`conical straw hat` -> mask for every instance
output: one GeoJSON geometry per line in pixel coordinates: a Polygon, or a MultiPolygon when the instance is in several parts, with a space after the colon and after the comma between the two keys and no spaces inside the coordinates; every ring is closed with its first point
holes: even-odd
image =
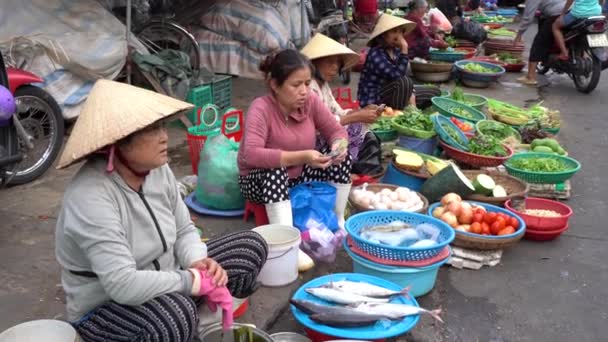
{"type": "Polygon", "coordinates": [[[107,146],[115,143],[121,139],[160,120],[193,108],[193,105],[158,93],[126,84],[107,80],[98,80],[93,87],[84,105],[67,142],[57,168],[64,168],[107,146]]]}
{"type": "Polygon", "coordinates": [[[318,32],[304,47],[301,52],[311,60],[314,60],[320,58],[332,56],[339,56],[343,57],[344,64],[343,69],[346,70],[351,68],[359,63],[359,55],[348,47],[318,32]]]}
{"type": "Polygon", "coordinates": [[[379,18],[369,39],[369,43],[375,38],[381,35],[386,32],[398,27],[404,26],[405,34],[410,32],[416,27],[416,23],[402,18],[386,14],[382,14],[379,18]]]}

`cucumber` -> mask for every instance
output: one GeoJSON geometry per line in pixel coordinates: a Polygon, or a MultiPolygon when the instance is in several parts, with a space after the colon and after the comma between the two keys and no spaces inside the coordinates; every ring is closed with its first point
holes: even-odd
{"type": "Polygon", "coordinates": [[[443,168],[440,172],[427,180],[422,186],[420,192],[431,202],[439,201],[441,197],[448,193],[453,192],[463,197],[465,197],[473,193],[475,189],[473,185],[470,181],[461,171],[457,166],[450,162],[447,167],[443,168]]]}
{"type": "Polygon", "coordinates": [[[496,185],[493,190],[492,193],[493,197],[505,197],[508,195],[505,189],[500,185],[496,185]]]}
{"type": "Polygon", "coordinates": [[[489,176],[485,174],[480,174],[478,175],[477,175],[472,184],[473,184],[476,192],[483,195],[489,195],[493,192],[492,191],[496,186],[496,184],[494,180],[489,176]]]}

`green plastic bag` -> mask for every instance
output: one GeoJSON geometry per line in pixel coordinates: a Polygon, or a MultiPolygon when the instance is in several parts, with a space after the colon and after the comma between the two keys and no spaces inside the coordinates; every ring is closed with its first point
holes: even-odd
{"type": "Polygon", "coordinates": [[[232,210],[244,208],[244,199],[241,193],[238,181],[239,177],[239,171],[237,163],[237,156],[239,144],[227,138],[222,134],[217,133],[208,137],[201,152],[198,168],[198,181],[195,195],[198,202],[209,208],[224,210],[232,210]]]}

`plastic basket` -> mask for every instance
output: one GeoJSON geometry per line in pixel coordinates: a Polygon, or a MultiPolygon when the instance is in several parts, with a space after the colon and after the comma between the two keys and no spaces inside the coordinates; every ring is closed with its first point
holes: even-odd
{"type": "Polygon", "coordinates": [[[501,157],[485,156],[467,152],[458,149],[452,146],[441,140],[439,141],[440,145],[448,157],[465,164],[475,167],[495,167],[501,165],[507,161],[508,159],[512,157],[514,153],[513,150],[504,144],[502,145],[505,149],[507,153],[507,156],[501,157]]]}
{"type": "Polygon", "coordinates": [[[455,62],[464,59],[466,52],[458,51],[446,51],[430,49],[429,58],[432,60],[436,61],[455,62]]]}
{"type": "Polygon", "coordinates": [[[436,131],[442,140],[448,144],[458,148],[464,151],[468,151],[468,139],[464,133],[450,120],[446,117],[439,114],[435,114],[431,116],[434,123],[436,131]],[[443,126],[443,125],[447,125],[451,127],[456,133],[460,138],[461,141],[464,141],[465,145],[460,143],[450,136],[443,126]]]}
{"type": "Polygon", "coordinates": [[[191,112],[186,115],[193,124],[197,123],[199,116],[199,114],[203,107],[209,104],[213,104],[213,96],[212,87],[209,85],[203,85],[192,88],[189,92],[187,96],[186,101],[193,104],[195,107],[191,112]]]}
{"type": "MultiPolygon", "coordinates": [[[[471,204],[484,207],[489,212],[503,213],[511,217],[515,217],[519,224],[518,230],[511,234],[498,236],[477,234],[458,230],[455,233],[455,238],[452,244],[459,247],[484,250],[493,250],[506,248],[511,246],[518,242],[523,236],[526,230],[526,224],[523,219],[513,212],[497,206],[479,202],[471,201],[466,201],[471,204]]],[[[439,206],[441,206],[441,203],[433,203],[428,210],[428,215],[432,215],[433,210],[439,206]]]]}
{"type": "Polygon", "coordinates": [[[433,137],[437,134],[435,131],[425,131],[411,128],[398,124],[395,117],[391,120],[391,124],[395,131],[402,135],[415,137],[422,139],[429,139],[433,137]]]}
{"type": "Polygon", "coordinates": [[[455,117],[459,119],[475,123],[478,121],[486,119],[486,115],[480,111],[472,107],[459,102],[447,97],[433,97],[431,100],[435,108],[442,114],[449,117],[455,117]],[[453,110],[458,109],[466,112],[472,117],[467,117],[457,113],[453,110]]]}
{"type": "Polygon", "coordinates": [[[541,217],[527,214],[523,212],[515,210],[511,205],[511,200],[508,200],[505,204],[505,208],[520,216],[526,223],[528,230],[546,231],[557,230],[568,225],[569,218],[573,215],[573,210],[568,206],[560,202],[541,198],[529,197],[525,199],[526,209],[535,209],[552,210],[562,215],[558,217],[541,217]]]}
{"type": "Polygon", "coordinates": [[[381,142],[385,142],[390,141],[397,139],[399,133],[395,130],[373,130],[373,132],[378,138],[381,142]]]}
{"type": "Polygon", "coordinates": [[[221,122],[218,120],[219,116],[219,108],[211,103],[203,107],[197,112],[196,125],[187,129],[187,141],[189,149],[193,174],[198,174],[198,165],[200,156],[200,152],[203,148],[208,137],[219,133],[221,129],[221,122]]]}
{"type": "Polygon", "coordinates": [[[504,163],[508,173],[529,183],[550,184],[556,184],[561,183],[569,179],[580,170],[581,164],[573,158],[548,153],[530,152],[525,152],[514,155],[508,162],[504,163]],[[537,158],[551,158],[560,160],[570,168],[569,170],[560,172],[535,172],[518,169],[511,166],[512,161],[520,159],[535,159],[537,158]]]}
{"type": "Polygon", "coordinates": [[[361,250],[378,258],[401,261],[407,260],[412,261],[418,261],[427,259],[433,257],[442,251],[443,247],[447,246],[454,238],[454,230],[448,225],[442,221],[426,215],[413,213],[384,210],[376,210],[356,214],[350,217],[346,222],[345,228],[352,238],[354,244],[361,250]],[[440,230],[440,234],[438,238],[438,243],[434,246],[426,248],[416,248],[393,246],[368,241],[359,236],[361,229],[372,226],[389,224],[395,221],[401,221],[413,226],[415,226],[423,223],[432,224],[440,230]]]}
{"type": "Polygon", "coordinates": [[[241,141],[243,132],[243,111],[237,109],[231,108],[225,112],[222,118],[221,131],[226,137],[233,140],[237,143],[241,141]]]}
{"type": "Polygon", "coordinates": [[[480,134],[484,134],[488,135],[488,134],[484,132],[488,127],[488,126],[495,125],[503,126],[507,128],[517,140],[521,142],[522,140],[521,133],[520,135],[519,131],[511,126],[501,122],[492,120],[481,120],[475,124],[476,131],[480,134]]]}

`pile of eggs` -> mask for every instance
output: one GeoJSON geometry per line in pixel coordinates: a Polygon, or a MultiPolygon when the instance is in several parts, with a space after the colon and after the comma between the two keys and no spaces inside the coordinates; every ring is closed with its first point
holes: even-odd
{"type": "Polygon", "coordinates": [[[397,187],[394,191],[388,188],[385,188],[377,192],[367,190],[367,182],[359,188],[353,190],[350,199],[362,207],[374,210],[397,210],[413,212],[420,210],[424,207],[423,201],[417,193],[405,187],[397,187]]]}

